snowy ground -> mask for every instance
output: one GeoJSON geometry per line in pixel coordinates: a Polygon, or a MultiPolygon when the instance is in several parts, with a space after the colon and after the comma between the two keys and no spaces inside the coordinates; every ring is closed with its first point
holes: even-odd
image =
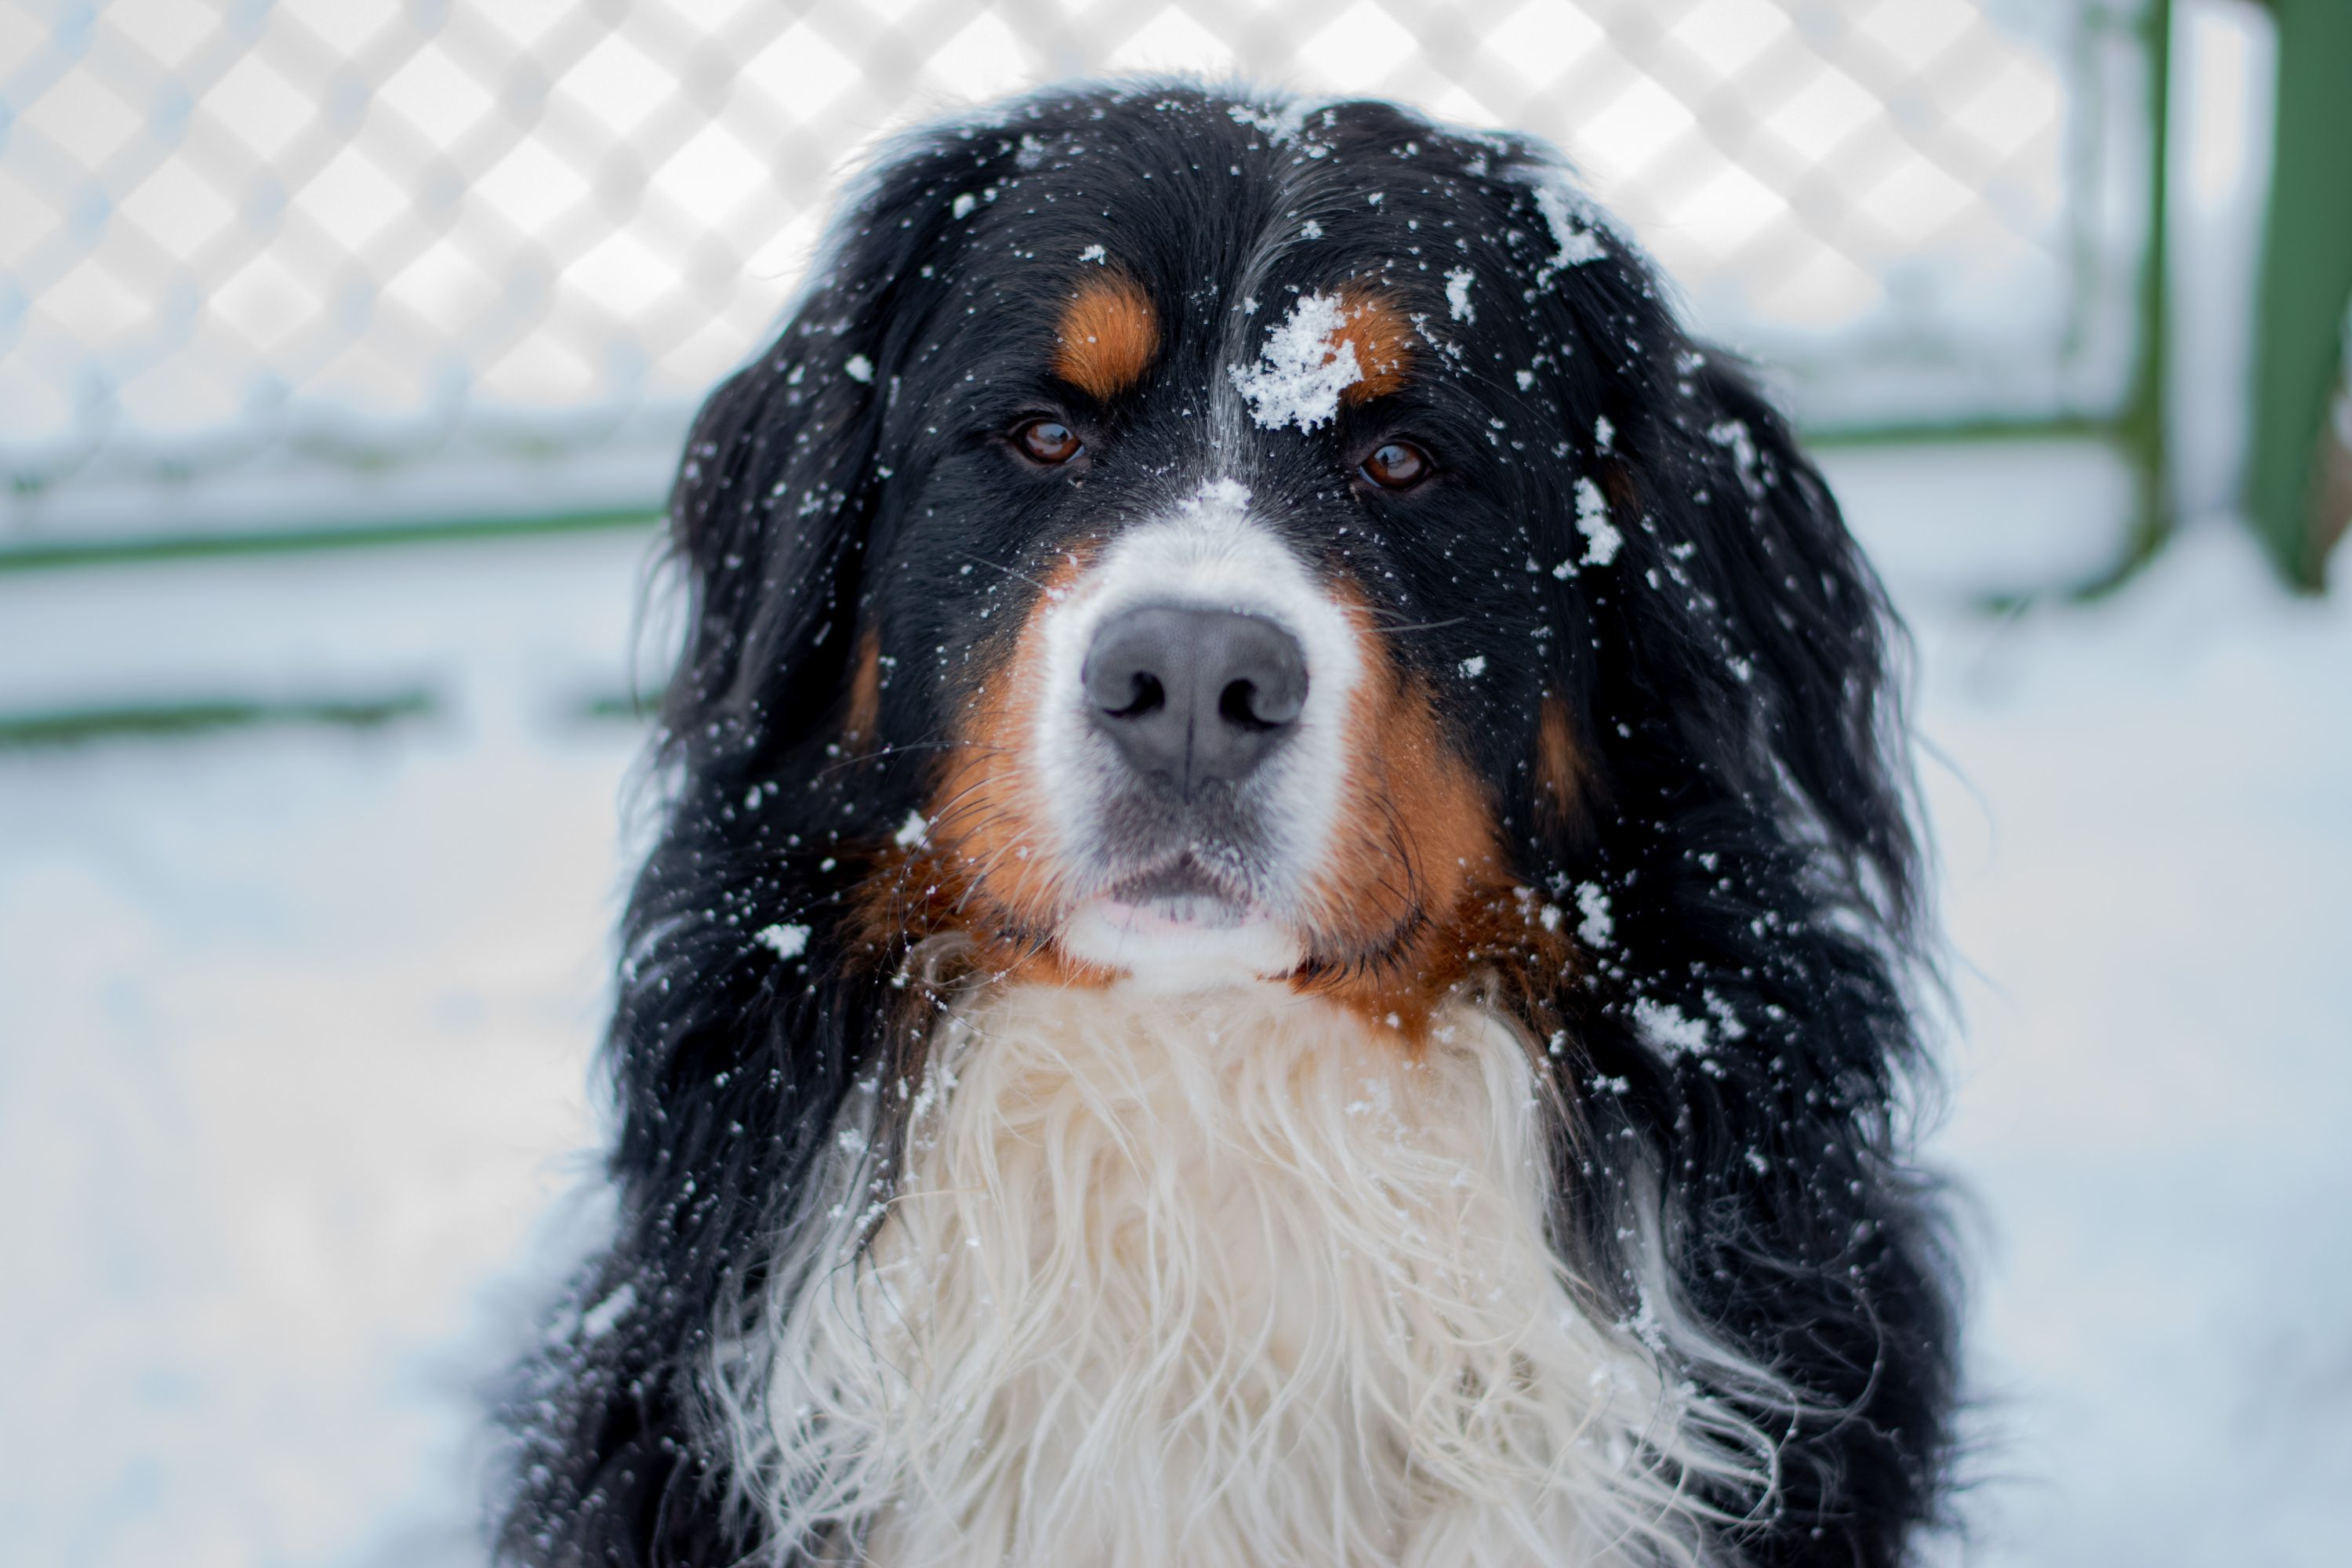
{"type": "MultiPolygon", "coordinates": [[[[74,1568],[467,1563],[469,1384],[499,1352],[533,1234],[545,1234],[592,1135],[583,1081],[622,861],[617,810],[636,730],[581,716],[585,699],[624,689],[641,541],[612,536],[0,578],[0,711],[129,695],[364,696],[424,688],[446,699],[436,714],[362,736],[310,730],[0,753],[0,1187],[1,1560],[74,1568]]],[[[1966,1031],[1950,1047],[1951,1110],[1937,1147],[1976,1198],[1976,1378],[1990,1397],[1972,1563],[2334,1565],[2352,1459],[2352,1011],[2342,975],[2352,916],[2352,592],[2325,605],[2288,602],[2231,531],[2197,531],[2116,601],[1993,621],[1964,607],[1968,589],[2056,581],[2099,561],[2120,489],[2097,462],[2052,451],[1848,457],[1838,477],[1918,626],[1929,798],[1941,837],[1966,1031]]]]}

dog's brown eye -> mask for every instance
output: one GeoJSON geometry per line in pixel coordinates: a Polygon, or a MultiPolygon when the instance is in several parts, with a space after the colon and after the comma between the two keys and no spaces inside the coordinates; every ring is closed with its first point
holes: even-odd
{"type": "Polygon", "coordinates": [[[1015,433],[1015,438],[1026,455],[1037,462],[1050,466],[1065,464],[1079,454],[1084,447],[1075,433],[1060,422],[1050,419],[1034,419],[1022,426],[1015,433]]]}
{"type": "Polygon", "coordinates": [[[1426,453],[1411,442],[1392,441],[1381,445],[1364,461],[1361,470],[1367,479],[1385,489],[1399,490],[1408,489],[1419,483],[1427,476],[1432,465],[1426,453]]]}

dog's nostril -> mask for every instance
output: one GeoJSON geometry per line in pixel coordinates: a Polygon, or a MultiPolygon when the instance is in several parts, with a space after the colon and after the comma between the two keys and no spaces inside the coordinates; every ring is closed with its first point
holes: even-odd
{"type": "Polygon", "coordinates": [[[1135,772],[1174,784],[1188,799],[1195,784],[1207,781],[1234,782],[1248,773],[1284,739],[1302,710],[1308,681],[1304,654],[1296,637],[1271,618],[1237,612],[1151,604],[1117,615],[1099,626],[1080,677],[1096,724],[1115,742],[1135,772]]]}
{"type": "Polygon", "coordinates": [[[1166,701],[1165,689],[1159,679],[1149,672],[1136,671],[1130,677],[1129,700],[1124,706],[1106,710],[1111,716],[1123,719],[1142,717],[1163,706],[1166,701]]]}
{"type": "Polygon", "coordinates": [[[1261,716],[1254,708],[1256,691],[1253,681],[1236,679],[1226,686],[1219,700],[1219,713],[1227,722],[1248,729],[1265,729],[1273,727],[1275,721],[1261,716]]]}
{"type": "MultiPolygon", "coordinates": [[[[1307,681],[1302,658],[1283,656],[1285,650],[1278,649],[1266,661],[1265,671],[1258,679],[1237,680],[1226,689],[1229,698],[1238,691],[1241,714],[1246,715],[1246,721],[1266,730],[1281,730],[1296,722],[1303,709],[1307,681]]],[[[1286,650],[1295,656],[1297,644],[1290,642],[1286,650]]]]}

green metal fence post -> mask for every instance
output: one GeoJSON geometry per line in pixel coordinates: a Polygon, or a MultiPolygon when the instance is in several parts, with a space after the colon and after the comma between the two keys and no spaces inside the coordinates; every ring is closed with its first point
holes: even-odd
{"type": "Polygon", "coordinates": [[[2299,586],[2318,589],[2326,531],[2319,528],[2314,484],[2322,426],[2342,364],[2342,330],[2352,292],[2352,0],[2270,0],[2277,21],[2278,63],[2273,173],[2265,230],[2256,330],[2255,404],[2247,499],[2252,519],[2282,570],[2299,586]]]}
{"type": "Polygon", "coordinates": [[[2170,375],[2169,332],[2169,213],[2173,0],[2153,0],[2144,19],[2150,132],[2147,245],[2140,272],[2137,302],[2140,342],[2126,401],[2116,420],[2116,437],[2135,472],[2137,507],[2124,558],[2114,574],[2087,586],[2093,595],[2120,584],[2155,554],[2169,536],[2173,521],[2168,395],[2170,375]]]}

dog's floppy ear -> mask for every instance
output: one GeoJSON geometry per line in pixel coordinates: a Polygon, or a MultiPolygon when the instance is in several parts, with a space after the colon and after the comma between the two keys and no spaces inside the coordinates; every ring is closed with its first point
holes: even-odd
{"type": "Polygon", "coordinates": [[[1759,795],[1778,785],[1811,833],[1817,832],[1847,907],[1878,916],[1898,939],[1909,934],[1918,914],[1917,852],[1911,822],[1911,782],[1895,660],[1902,647],[1900,626],[1820,472],[1799,447],[1788,420],[1760,394],[1741,368],[1717,354],[1685,345],[1676,354],[1674,415],[1659,431],[1666,444],[1656,503],[1687,547],[1667,556],[1722,633],[1712,666],[1730,678],[1726,690],[1751,720],[1744,728],[1773,775],[1745,780],[1759,795]]]}
{"type": "Polygon", "coordinates": [[[1780,820],[1837,886],[1820,890],[1904,942],[1916,928],[1920,881],[1910,811],[1910,765],[1895,677],[1901,627],[1817,468],[1801,451],[1789,423],[1734,361],[1690,342],[1656,307],[1646,325],[1651,351],[1624,368],[1645,384],[1619,405],[1616,450],[1594,455],[1612,516],[1626,537],[1615,584],[1598,612],[1642,658],[1645,688],[1629,696],[1644,713],[1612,716],[1677,731],[1675,751],[1780,820]]]}
{"type": "MultiPolygon", "coordinates": [[[[1897,622],[1819,472],[1799,449],[1789,424],[1735,362],[1690,340],[1669,306],[1672,292],[1632,240],[1582,194],[1555,153],[1530,142],[1516,147],[1499,175],[1511,206],[1503,242],[1526,284],[1540,358],[1556,355],[1564,456],[1572,463],[1573,493],[1549,499],[1534,528],[1543,559],[1568,558],[1559,592],[1592,622],[1591,639],[1569,637],[1559,647],[1568,705],[1537,737],[1535,779],[1565,803],[1575,796],[1635,818],[1672,816],[1706,798],[1733,798],[1835,886],[1815,889],[1904,942],[1917,929],[1917,853],[1910,823],[1909,773],[1889,663],[1898,650],[1897,622]]],[[[1552,810],[1555,826],[1575,828],[1575,812],[1552,810]]]]}
{"type": "Polygon", "coordinates": [[[856,636],[856,580],[887,470],[880,439],[899,363],[923,327],[945,268],[941,249],[953,242],[958,192],[982,183],[996,142],[935,133],[898,146],[844,203],[803,298],[777,342],[716,390],[697,416],[670,501],[673,552],[688,575],[689,619],[662,715],[669,744],[698,757],[730,750],[750,735],[789,750],[838,706],[856,636]]]}
{"type": "Polygon", "coordinates": [[[1892,661],[1901,649],[1899,624],[1820,472],[1800,449],[1790,425],[1736,362],[1690,341],[1664,302],[1666,291],[1631,245],[1612,235],[1605,251],[1566,280],[1558,296],[1570,339],[1604,369],[1598,380],[1571,380],[1570,447],[1597,483],[1579,493],[1579,527],[1592,506],[1611,559],[1579,580],[1603,647],[1617,656],[1591,671],[1601,745],[1622,762],[1646,757],[1656,787],[1683,797],[1703,777],[1781,824],[1780,836],[1832,884],[1816,889],[1906,942],[1916,930],[1920,895],[1908,761],[1892,661]],[[1597,392],[1598,408],[1574,405],[1597,392]]]}

